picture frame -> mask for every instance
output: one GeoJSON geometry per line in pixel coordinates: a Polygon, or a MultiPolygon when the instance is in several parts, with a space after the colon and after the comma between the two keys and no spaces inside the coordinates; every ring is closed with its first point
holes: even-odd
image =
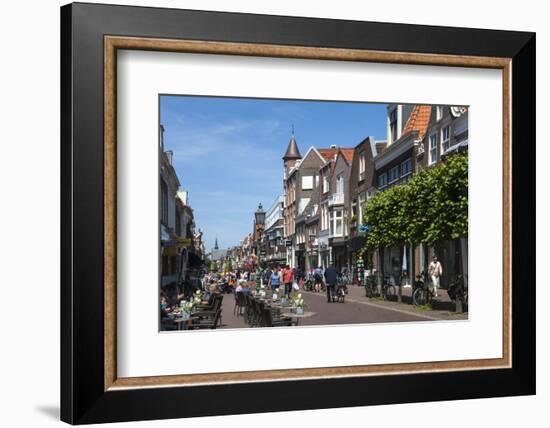
{"type": "Polygon", "coordinates": [[[61,409],[62,421],[78,424],[385,404],[535,394],[535,99],[535,37],[533,33],[229,13],[75,3],[61,7],[61,409]],[[248,372],[118,379],[116,372],[116,116],[116,53],[118,49],[404,64],[453,66],[501,69],[503,74],[503,225],[503,358],[494,360],[415,363],[390,365],[273,370],[252,373],[248,372]],[[212,407],[210,399],[213,394],[227,397],[212,407]]]}

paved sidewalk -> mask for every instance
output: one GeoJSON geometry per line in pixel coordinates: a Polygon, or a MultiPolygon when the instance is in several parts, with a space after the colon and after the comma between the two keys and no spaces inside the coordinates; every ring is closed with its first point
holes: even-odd
{"type": "MultiPolygon", "coordinates": [[[[390,309],[391,308],[417,315],[422,315],[439,320],[468,320],[467,305],[465,313],[455,313],[455,305],[448,296],[447,291],[441,288],[438,292],[438,297],[433,300],[431,310],[417,307],[412,304],[412,287],[402,288],[402,304],[395,301],[386,301],[381,298],[366,298],[365,291],[364,287],[349,285],[348,288],[349,293],[346,300],[383,307],[390,309]]],[[[395,291],[398,292],[398,286],[395,291]]]]}

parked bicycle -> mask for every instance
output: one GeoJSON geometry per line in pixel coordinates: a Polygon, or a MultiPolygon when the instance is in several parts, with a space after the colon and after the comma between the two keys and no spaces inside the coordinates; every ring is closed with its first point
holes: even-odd
{"type": "Polygon", "coordinates": [[[391,275],[385,275],[382,281],[381,287],[379,289],[375,276],[370,275],[366,277],[365,289],[366,291],[366,296],[370,298],[381,297],[385,300],[392,300],[396,294],[396,288],[393,283],[391,275]]]}
{"type": "Polygon", "coordinates": [[[306,281],[304,281],[302,287],[303,291],[314,291],[314,280],[312,276],[310,275],[306,281]]]}
{"type": "Polygon", "coordinates": [[[418,306],[422,306],[431,303],[434,296],[433,288],[428,274],[424,271],[419,275],[417,275],[413,287],[412,300],[414,305],[418,306]]]}

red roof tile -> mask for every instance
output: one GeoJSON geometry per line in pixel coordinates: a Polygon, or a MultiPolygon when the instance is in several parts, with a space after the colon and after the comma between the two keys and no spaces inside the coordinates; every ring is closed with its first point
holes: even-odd
{"type": "Polygon", "coordinates": [[[426,133],[429,122],[431,111],[431,106],[427,105],[416,105],[411,113],[403,130],[402,136],[414,131],[418,131],[420,138],[423,138],[426,133]]]}
{"type": "Polygon", "coordinates": [[[353,159],[355,150],[352,148],[342,148],[340,149],[342,153],[343,157],[349,162],[347,163],[351,163],[353,159]]]}
{"type": "Polygon", "coordinates": [[[339,150],[341,150],[344,156],[349,163],[353,158],[354,150],[353,148],[341,148],[335,147],[337,148],[324,148],[318,149],[318,151],[325,160],[326,161],[328,161],[334,159],[337,154],[339,150]]]}

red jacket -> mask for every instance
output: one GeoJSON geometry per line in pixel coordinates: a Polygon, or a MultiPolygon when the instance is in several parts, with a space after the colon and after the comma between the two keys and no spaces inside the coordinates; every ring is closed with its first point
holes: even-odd
{"type": "Polygon", "coordinates": [[[293,277],[294,277],[292,269],[288,268],[290,269],[284,269],[283,272],[283,283],[292,283],[293,281],[293,277]]]}

